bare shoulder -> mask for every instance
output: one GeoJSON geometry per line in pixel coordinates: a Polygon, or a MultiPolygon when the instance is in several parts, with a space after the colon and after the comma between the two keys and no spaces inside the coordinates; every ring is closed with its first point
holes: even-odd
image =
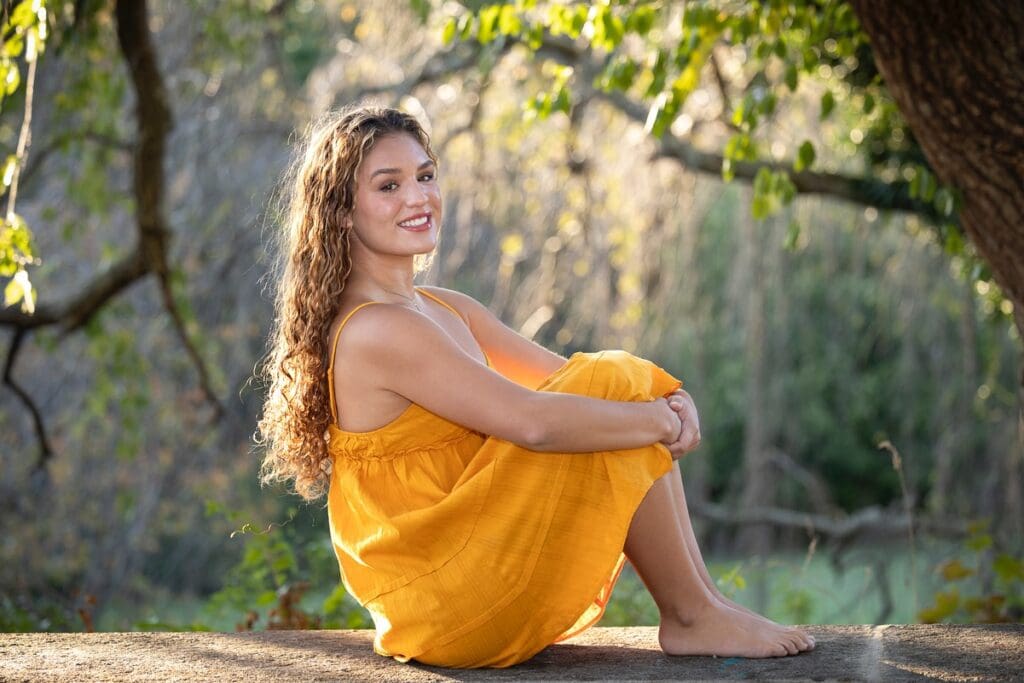
{"type": "Polygon", "coordinates": [[[486,310],[485,306],[472,297],[464,293],[454,290],[446,288],[434,286],[423,286],[419,288],[424,290],[428,293],[439,298],[456,309],[466,318],[471,318],[481,311],[486,310]]]}
{"type": "Polygon", "coordinates": [[[339,347],[353,350],[379,348],[382,343],[389,339],[401,338],[404,333],[415,331],[429,321],[424,320],[423,316],[401,305],[386,303],[375,303],[371,305],[353,307],[347,320],[342,317],[344,328],[338,335],[340,339],[339,347]]]}

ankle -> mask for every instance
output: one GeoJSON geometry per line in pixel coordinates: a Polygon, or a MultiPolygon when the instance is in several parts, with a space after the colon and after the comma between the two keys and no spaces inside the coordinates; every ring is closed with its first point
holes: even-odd
{"type": "Polygon", "coordinates": [[[661,623],[687,628],[695,625],[703,620],[709,612],[715,609],[717,602],[709,592],[701,592],[701,594],[689,597],[684,604],[670,606],[669,608],[660,610],[661,623]]]}

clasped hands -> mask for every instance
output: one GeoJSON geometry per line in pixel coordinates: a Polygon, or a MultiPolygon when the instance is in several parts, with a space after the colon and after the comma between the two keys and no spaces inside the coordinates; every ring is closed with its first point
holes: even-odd
{"type": "Polygon", "coordinates": [[[698,447],[701,442],[699,419],[696,408],[691,396],[686,391],[679,389],[666,396],[663,400],[667,401],[669,407],[675,411],[680,423],[678,435],[673,442],[662,442],[671,453],[673,460],[677,460],[698,447]]]}

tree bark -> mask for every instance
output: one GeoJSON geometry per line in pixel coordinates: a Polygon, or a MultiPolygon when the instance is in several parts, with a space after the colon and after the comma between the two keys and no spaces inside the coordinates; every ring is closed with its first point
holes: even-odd
{"type": "MultiPolygon", "coordinates": [[[[872,44],[875,62],[889,90],[940,180],[962,192],[961,224],[1008,299],[1013,303],[1017,328],[1024,339],[1024,206],[1024,67],[1024,3],[999,0],[977,0],[968,4],[946,0],[924,4],[873,0],[849,0],[872,44]]],[[[1024,356],[1018,390],[1019,442],[1008,458],[1004,497],[1007,514],[1022,514],[1020,463],[1024,446],[1024,356]]]]}
{"type": "Polygon", "coordinates": [[[850,0],[871,42],[876,63],[889,89],[939,179],[963,192],[962,226],[993,271],[994,277],[1017,308],[1024,305],[1024,67],[1024,4],[999,0],[977,0],[971,3],[944,1],[923,4],[874,0],[850,0]]]}

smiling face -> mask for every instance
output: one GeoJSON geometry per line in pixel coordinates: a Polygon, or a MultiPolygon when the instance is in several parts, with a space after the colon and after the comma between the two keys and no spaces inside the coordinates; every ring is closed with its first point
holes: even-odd
{"type": "Polygon", "coordinates": [[[356,175],[354,204],[351,216],[353,233],[359,246],[381,255],[407,256],[428,253],[436,246],[441,215],[441,197],[434,163],[414,137],[405,133],[395,133],[379,138],[363,159],[356,175]]]}

